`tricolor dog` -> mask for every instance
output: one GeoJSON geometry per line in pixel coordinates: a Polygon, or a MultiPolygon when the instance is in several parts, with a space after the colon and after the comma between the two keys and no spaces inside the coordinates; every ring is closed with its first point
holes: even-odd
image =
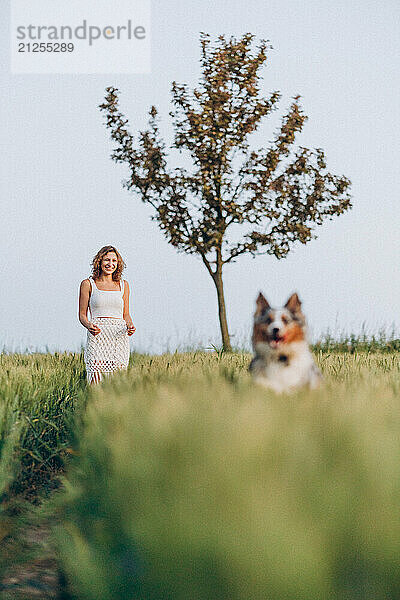
{"type": "Polygon", "coordinates": [[[301,303],[296,293],[291,295],[284,307],[277,309],[271,307],[261,292],[256,302],[252,340],[254,356],[249,368],[255,382],[260,384],[277,392],[289,392],[304,386],[314,389],[320,385],[322,379],[322,375],[315,363],[306,338],[306,328],[305,319],[301,309],[301,303]]]}

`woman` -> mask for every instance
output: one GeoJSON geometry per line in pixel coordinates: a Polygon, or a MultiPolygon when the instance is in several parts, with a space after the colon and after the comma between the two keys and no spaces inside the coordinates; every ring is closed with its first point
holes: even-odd
{"type": "Polygon", "coordinates": [[[134,333],[135,329],[129,311],[129,285],[127,281],[122,280],[121,275],[125,265],[119,252],[112,246],[103,246],[92,260],[92,276],[82,281],[80,286],[79,307],[79,321],[88,330],[86,346],[84,356],[88,382],[97,383],[101,381],[103,375],[109,374],[117,370],[127,368],[130,354],[128,337],[134,333]],[[90,322],[87,317],[88,309],[90,313],[90,322]]]}

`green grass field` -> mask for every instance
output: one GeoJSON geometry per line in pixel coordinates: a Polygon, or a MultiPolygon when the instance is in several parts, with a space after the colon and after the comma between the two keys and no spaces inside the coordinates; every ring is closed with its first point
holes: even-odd
{"type": "MultiPolygon", "coordinates": [[[[4,523],[10,522],[1,542],[7,550],[0,562],[4,582],[10,580],[10,563],[20,551],[20,562],[48,553],[69,584],[63,597],[87,600],[273,600],[296,599],[381,600],[400,598],[400,366],[398,352],[383,345],[374,350],[320,345],[315,355],[326,381],[319,391],[278,396],[254,385],[247,372],[250,355],[196,352],[158,356],[135,356],[131,369],[88,391],[81,355],[2,356],[0,386],[1,433],[0,470],[4,523]],[[46,527],[46,544],[36,540],[34,552],[22,535],[30,525],[46,527]]],[[[4,586],[4,599],[39,597],[4,586]]]]}

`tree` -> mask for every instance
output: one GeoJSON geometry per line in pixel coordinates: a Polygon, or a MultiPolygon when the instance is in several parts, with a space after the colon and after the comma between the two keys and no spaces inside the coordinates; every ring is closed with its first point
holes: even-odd
{"type": "Polygon", "coordinates": [[[108,86],[104,102],[99,108],[106,114],[106,124],[116,145],[111,156],[116,162],[129,164],[130,175],[124,186],[139,193],[143,202],[151,204],[155,211],[154,218],[167,239],[177,250],[200,256],[216,287],[223,349],[231,350],[226,313],[223,282],[223,267],[243,254],[270,254],[280,259],[286,256],[295,242],[306,243],[315,236],[313,227],[351,208],[349,192],[350,182],[345,176],[336,176],[327,171],[324,153],[320,148],[312,150],[300,146],[294,151],[292,147],[306,120],[299,102],[300,96],[295,96],[272,142],[256,151],[249,148],[248,136],[257,129],[262,119],[276,109],[281,94],[275,90],[267,99],[260,95],[260,70],[272,46],[263,39],[254,51],[252,47],[253,34],[248,33],[238,40],[221,35],[213,47],[208,34],[200,33],[202,75],[197,86],[190,92],[186,84],[172,83],[172,116],[175,134],[171,148],[188,151],[194,166],[190,172],[182,167],[168,168],[166,147],[159,134],[157,111],[153,105],[149,112],[148,130],[139,132],[136,143],[128,128],[128,121],[119,110],[119,90],[108,86]],[[239,240],[228,239],[228,229],[234,233],[235,225],[245,230],[239,240]]]}

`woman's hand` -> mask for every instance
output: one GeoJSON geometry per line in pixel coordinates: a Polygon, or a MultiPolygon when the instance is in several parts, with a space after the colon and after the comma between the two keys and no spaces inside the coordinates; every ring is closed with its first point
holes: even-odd
{"type": "Polygon", "coordinates": [[[100,333],[101,330],[100,329],[97,325],[90,322],[87,328],[90,333],[95,336],[100,333]]]}
{"type": "Polygon", "coordinates": [[[134,327],[133,323],[131,319],[126,319],[127,330],[128,336],[134,335],[133,334],[136,330],[135,325],[134,327]]]}

